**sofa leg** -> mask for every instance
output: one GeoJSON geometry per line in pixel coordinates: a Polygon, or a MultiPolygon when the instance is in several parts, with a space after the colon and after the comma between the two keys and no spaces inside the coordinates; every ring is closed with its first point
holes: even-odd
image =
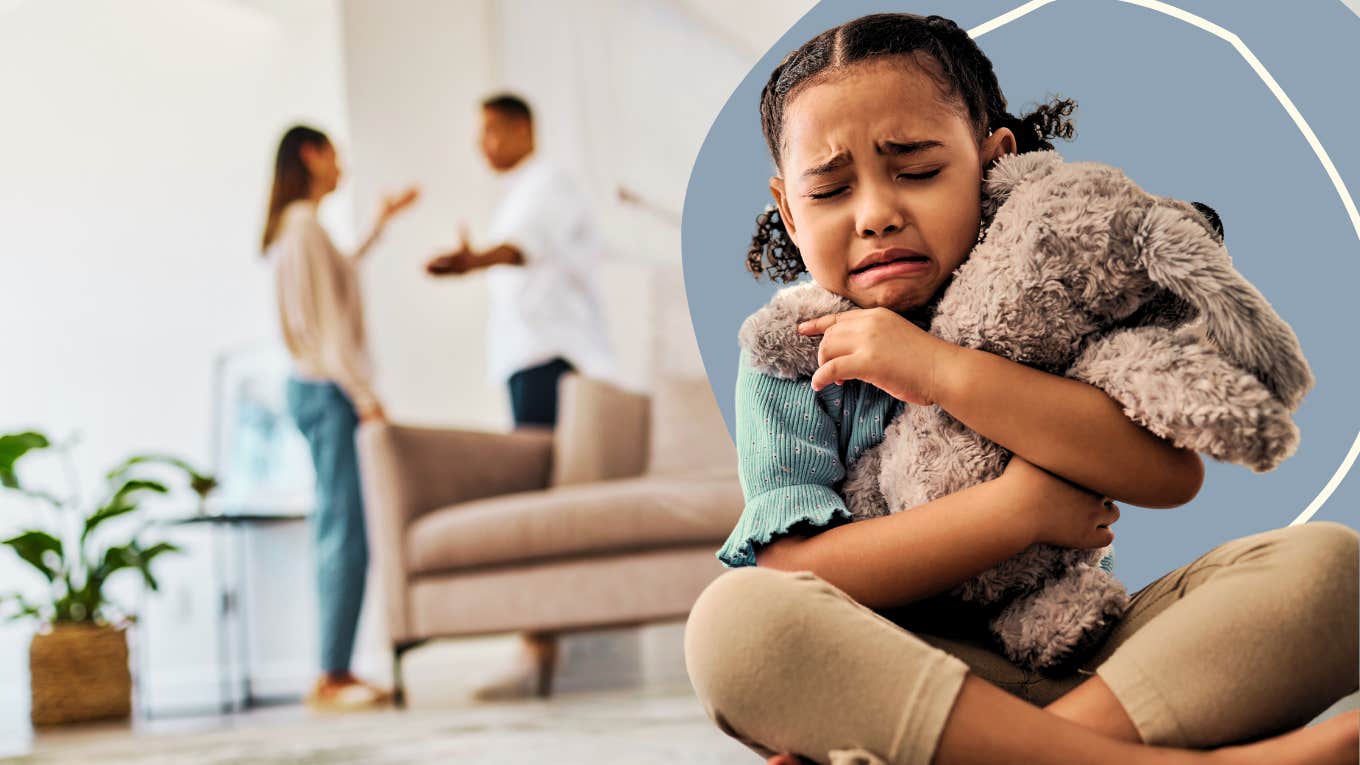
{"type": "Polygon", "coordinates": [[[418,640],[394,644],[393,649],[393,693],[392,698],[394,707],[401,709],[406,708],[406,698],[404,680],[402,669],[402,657],[406,652],[423,644],[425,640],[418,640]]]}
{"type": "Polygon", "coordinates": [[[525,633],[524,640],[533,660],[536,672],[536,681],[535,694],[541,698],[547,698],[551,696],[554,678],[558,662],[559,648],[559,637],[557,633],[525,633]]]}

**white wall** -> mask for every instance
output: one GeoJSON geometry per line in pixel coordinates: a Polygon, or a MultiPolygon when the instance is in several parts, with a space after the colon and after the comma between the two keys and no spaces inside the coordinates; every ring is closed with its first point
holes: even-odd
{"type": "MultiPolygon", "coordinates": [[[[0,216],[0,300],[22,324],[6,338],[10,361],[21,360],[27,374],[0,378],[4,426],[32,423],[59,433],[82,432],[82,465],[97,466],[137,448],[174,449],[201,460],[207,457],[210,361],[222,348],[274,336],[269,276],[256,246],[274,148],[281,129],[296,114],[344,129],[335,42],[302,38],[275,18],[231,2],[149,0],[134,4],[87,0],[73,3],[22,2],[0,19],[0,79],[7,102],[0,152],[0,216]]],[[[336,28],[330,1],[306,2],[319,29],[336,28]]]]}
{"type": "Polygon", "coordinates": [[[364,281],[370,339],[377,370],[377,387],[393,420],[498,428],[508,425],[508,411],[499,390],[486,385],[482,341],[487,304],[481,277],[434,280],[424,274],[422,265],[438,249],[456,245],[459,220],[475,225],[489,217],[494,196],[492,176],[475,150],[479,116],[476,106],[492,76],[488,3],[415,0],[394,4],[347,0],[344,4],[345,67],[351,136],[349,163],[359,218],[366,219],[380,195],[415,181],[423,187],[423,197],[411,211],[394,222],[365,266],[364,281]]]}

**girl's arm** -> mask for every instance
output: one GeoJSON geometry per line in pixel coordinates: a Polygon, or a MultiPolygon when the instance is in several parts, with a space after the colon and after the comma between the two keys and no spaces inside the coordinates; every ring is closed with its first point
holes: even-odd
{"type": "Polygon", "coordinates": [[[961,348],[928,334],[894,312],[880,308],[832,314],[805,323],[798,330],[804,334],[823,334],[819,352],[820,367],[811,381],[815,389],[843,379],[862,379],[907,402],[920,405],[938,404],[973,430],[1047,470],[1112,499],[1147,507],[1172,507],[1189,501],[1197,492],[1203,480],[1203,466],[1197,453],[1174,447],[1127,419],[1119,405],[1097,388],[1071,379],[1052,375],[982,351],[961,348]]]}
{"type": "Polygon", "coordinates": [[[809,570],[870,608],[898,607],[943,592],[1039,542],[1082,548],[1105,547],[1114,537],[1108,527],[1118,519],[1118,510],[1102,503],[1101,498],[1051,475],[1016,457],[1001,477],[903,512],[834,527],[812,536],[782,538],[756,551],[758,565],[784,570],[809,570]]]}
{"type": "Polygon", "coordinates": [[[1186,503],[1197,494],[1204,476],[1203,464],[1197,452],[1176,448],[1130,420],[1117,403],[1099,389],[1079,381],[1052,375],[985,352],[954,347],[938,372],[935,402],[967,426],[1031,462],[1112,499],[1146,507],[1172,507],[1186,503]]]}

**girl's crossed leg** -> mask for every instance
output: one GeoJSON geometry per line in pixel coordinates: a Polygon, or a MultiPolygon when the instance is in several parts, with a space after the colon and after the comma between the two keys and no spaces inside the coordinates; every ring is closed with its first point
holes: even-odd
{"type": "Polygon", "coordinates": [[[1154,582],[1135,595],[1126,616],[1088,666],[1100,676],[1049,705],[1049,711],[1103,731],[1110,718],[1098,712],[1115,698],[1142,741],[1152,744],[1200,748],[1253,739],[1302,726],[1357,687],[1360,630],[1357,625],[1357,590],[1360,538],[1352,529],[1336,523],[1313,523],[1266,532],[1231,541],[1154,582]]]}
{"type": "MultiPolygon", "coordinates": [[[[1099,673],[1054,681],[1028,676],[979,645],[910,633],[808,573],[789,574],[757,569],[733,572],[719,579],[695,606],[685,640],[691,676],[707,710],[723,730],[764,755],[792,751],[825,762],[833,750],[863,749],[890,763],[965,762],[1176,762],[1199,755],[1128,743],[1130,729],[1149,744],[1202,747],[1254,738],[1301,724],[1356,686],[1356,533],[1337,524],[1312,524],[1234,540],[1143,589],[1103,650],[1087,664],[1099,673]],[[1050,706],[1045,712],[1015,696],[1050,706]]],[[[1352,716],[1251,747],[1211,752],[1217,761],[1355,762],[1356,719],[1352,716]]]]}

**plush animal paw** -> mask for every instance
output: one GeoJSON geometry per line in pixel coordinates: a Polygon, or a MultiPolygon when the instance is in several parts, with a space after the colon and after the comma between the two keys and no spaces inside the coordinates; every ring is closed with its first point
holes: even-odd
{"type": "Polygon", "coordinates": [[[889,508],[880,487],[881,463],[883,442],[866,451],[848,467],[846,478],[841,488],[841,493],[853,520],[861,520],[888,514],[889,508]]]}
{"type": "Polygon", "coordinates": [[[1103,641],[1128,606],[1128,595],[1122,584],[1098,565],[1081,564],[1047,583],[1043,588],[1010,602],[993,621],[991,627],[1008,657],[1016,664],[1050,675],[1065,675],[1087,658],[1103,641]]]}
{"type": "Polygon", "coordinates": [[[798,323],[824,315],[854,309],[853,303],[812,283],[804,283],[782,289],[768,303],[745,320],[739,332],[739,344],[750,356],[752,367],[759,372],[784,379],[797,379],[811,376],[817,369],[817,353],[821,337],[800,335],[797,331],[798,323]]]}
{"type": "Polygon", "coordinates": [[[1096,550],[1084,550],[1037,543],[955,587],[950,594],[962,600],[987,606],[1004,604],[1039,590],[1056,577],[1062,576],[1068,570],[1081,566],[1097,565],[1103,552],[1096,550]]]}

